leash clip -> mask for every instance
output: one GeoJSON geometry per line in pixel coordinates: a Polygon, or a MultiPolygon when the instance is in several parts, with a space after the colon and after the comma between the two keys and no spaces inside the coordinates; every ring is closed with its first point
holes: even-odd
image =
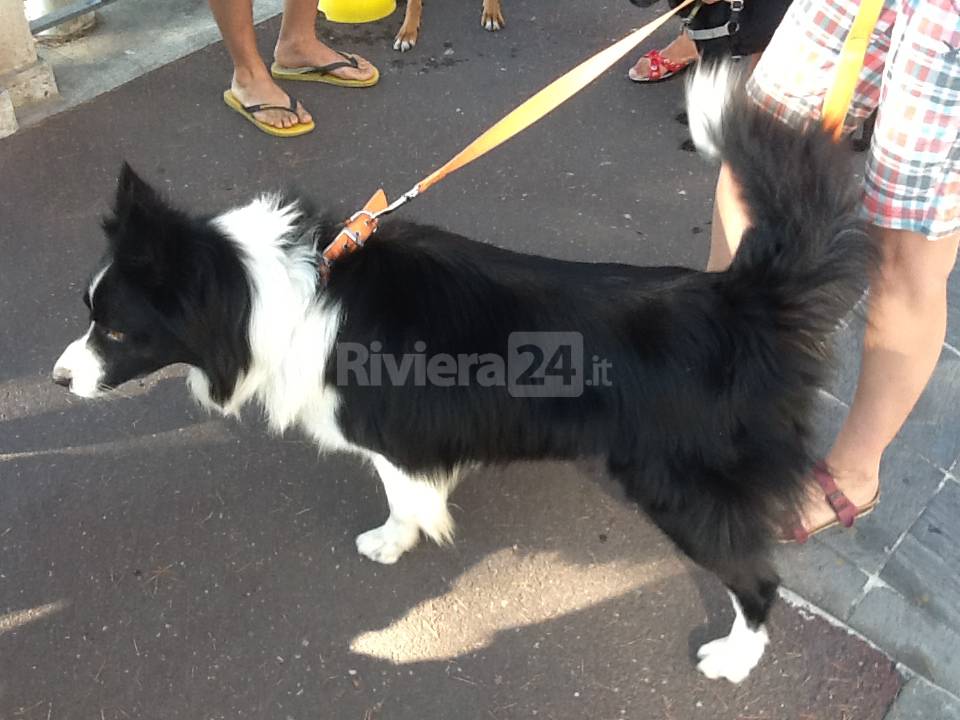
{"type": "Polygon", "coordinates": [[[387,207],[387,200],[382,188],[374,194],[361,210],[354,213],[344,224],[333,240],[320,254],[318,261],[318,272],[324,284],[328,282],[333,266],[338,259],[361,248],[378,228],[378,217],[387,207]]]}

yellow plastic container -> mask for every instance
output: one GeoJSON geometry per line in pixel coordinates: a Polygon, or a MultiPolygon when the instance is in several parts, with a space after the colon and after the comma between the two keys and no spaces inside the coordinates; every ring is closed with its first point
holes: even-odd
{"type": "Polygon", "coordinates": [[[318,0],[318,10],[323,13],[329,21],[341,23],[362,23],[373,22],[384,18],[393,13],[396,8],[396,0],[318,0]]]}

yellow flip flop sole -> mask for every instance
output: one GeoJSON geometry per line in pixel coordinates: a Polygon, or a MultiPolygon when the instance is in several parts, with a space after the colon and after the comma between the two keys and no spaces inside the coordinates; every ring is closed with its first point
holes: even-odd
{"type": "Polygon", "coordinates": [[[354,88],[361,88],[370,87],[378,83],[380,76],[378,68],[373,67],[374,74],[369,78],[362,80],[345,79],[333,75],[329,72],[319,71],[311,67],[294,68],[282,66],[275,62],[271,66],[271,74],[273,78],[280,80],[303,81],[323,83],[341,87],[354,88]]]}
{"type": "Polygon", "coordinates": [[[290,107],[259,105],[245,107],[229,89],[224,91],[223,99],[226,105],[241,115],[263,132],[276,137],[296,137],[310,132],[315,128],[315,124],[312,120],[307,123],[300,122],[288,128],[278,128],[255,118],[253,112],[268,109],[279,109],[294,112],[297,104],[296,99],[291,96],[291,102],[290,107]],[[252,111],[251,108],[258,108],[252,111]]]}

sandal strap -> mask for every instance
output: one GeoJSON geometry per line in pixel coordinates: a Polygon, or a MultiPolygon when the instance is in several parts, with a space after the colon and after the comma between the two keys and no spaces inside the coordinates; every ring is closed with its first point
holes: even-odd
{"type": "Polygon", "coordinates": [[[858,507],[848,499],[838,486],[834,478],[823,461],[818,461],[813,468],[814,477],[824,492],[827,500],[842,525],[848,528],[852,527],[859,511],[858,507]]]}
{"type": "Polygon", "coordinates": [[[349,67],[355,69],[359,68],[359,63],[356,57],[339,51],[335,51],[346,59],[344,60],[331,63],[325,65],[301,68],[297,68],[297,73],[310,73],[329,74],[333,71],[342,68],[349,67]]]}
{"type": "Polygon", "coordinates": [[[648,79],[654,81],[660,79],[663,73],[661,66],[664,59],[659,50],[651,50],[643,56],[648,59],[649,69],[648,79]]]}
{"type": "Polygon", "coordinates": [[[244,111],[252,114],[258,112],[268,110],[281,110],[297,114],[298,99],[291,95],[288,95],[289,101],[289,105],[287,106],[265,103],[261,104],[255,104],[247,106],[242,106],[244,111]]]}
{"type": "Polygon", "coordinates": [[[661,51],[656,49],[650,51],[643,56],[648,58],[652,66],[654,62],[660,65],[669,72],[676,73],[692,63],[685,61],[676,62],[671,60],[663,55],[661,51]]]}

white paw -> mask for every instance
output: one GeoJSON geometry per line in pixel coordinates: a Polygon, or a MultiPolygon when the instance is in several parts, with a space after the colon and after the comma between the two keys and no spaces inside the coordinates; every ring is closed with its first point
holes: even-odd
{"type": "Polygon", "coordinates": [[[754,632],[745,630],[705,644],[700,648],[697,654],[700,661],[697,666],[699,671],[710,679],[724,678],[735,684],[742,682],[761,659],[767,640],[766,630],[754,632]]]}
{"type": "Polygon", "coordinates": [[[383,564],[394,564],[404,552],[416,545],[419,537],[419,529],[415,526],[402,524],[389,519],[384,525],[373,529],[357,536],[356,541],[357,550],[362,555],[370,559],[383,564]]]}
{"type": "Polygon", "coordinates": [[[497,20],[493,18],[485,18],[482,22],[482,26],[487,30],[492,32],[499,31],[502,27],[501,23],[497,20]]]}
{"type": "Polygon", "coordinates": [[[414,47],[416,43],[416,40],[402,39],[398,37],[395,41],[393,45],[394,50],[402,52],[408,51],[414,47]]]}

